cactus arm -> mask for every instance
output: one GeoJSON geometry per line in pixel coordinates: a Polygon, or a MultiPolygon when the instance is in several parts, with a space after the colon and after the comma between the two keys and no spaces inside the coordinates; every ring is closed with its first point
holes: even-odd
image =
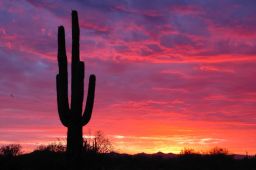
{"type": "Polygon", "coordinates": [[[69,109],[68,104],[65,99],[63,92],[63,90],[66,90],[64,89],[63,89],[60,76],[59,77],[59,73],[56,77],[57,87],[57,97],[58,109],[59,117],[61,121],[62,124],[66,127],[70,126],[69,125],[69,109]]]}
{"type": "Polygon", "coordinates": [[[69,112],[68,93],[68,83],[67,64],[67,59],[65,47],[65,34],[64,27],[62,26],[60,26],[58,30],[58,58],[59,74],[57,74],[56,79],[57,96],[58,110],[59,116],[61,121],[63,125],[67,127],[68,126],[68,122],[69,112]]]}
{"type": "Polygon", "coordinates": [[[90,75],[89,82],[87,98],[86,104],[84,112],[82,116],[82,121],[81,119],[82,126],[86,125],[90,120],[93,108],[94,103],[95,87],[96,79],[95,75],[90,75]]]}
{"type": "Polygon", "coordinates": [[[77,79],[78,79],[77,88],[76,90],[78,91],[77,101],[77,105],[79,108],[79,114],[81,117],[82,113],[83,102],[84,96],[84,64],[83,62],[79,62],[78,66],[77,70],[78,68],[77,79]]]}
{"type": "Polygon", "coordinates": [[[65,31],[63,26],[60,26],[58,29],[58,62],[59,70],[59,74],[63,74],[61,75],[65,76],[67,75],[67,60],[65,44],[65,31]]]}

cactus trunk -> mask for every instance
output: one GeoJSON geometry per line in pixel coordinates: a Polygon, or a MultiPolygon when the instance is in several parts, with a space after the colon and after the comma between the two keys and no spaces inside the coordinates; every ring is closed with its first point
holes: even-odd
{"type": "Polygon", "coordinates": [[[67,139],[67,153],[69,164],[70,167],[75,169],[79,169],[81,164],[80,160],[81,158],[82,147],[83,143],[82,134],[82,126],[70,126],[69,128],[68,126],[67,139]],[[75,166],[77,167],[74,167],[75,166]]]}
{"type": "Polygon", "coordinates": [[[80,126],[72,126],[68,128],[67,137],[67,151],[68,155],[81,155],[81,150],[83,142],[82,135],[82,127],[80,126]]]}
{"type": "Polygon", "coordinates": [[[83,132],[82,133],[83,126],[87,124],[90,120],[92,112],[94,102],[95,84],[96,79],[95,75],[90,75],[87,99],[85,107],[84,112],[82,110],[84,94],[84,63],[80,61],[79,48],[79,29],[78,16],[76,11],[72,11],[72,58],[71,97],[71,107],[69,106],[68,95],[68,81],[67,60],[65,44],[65,34],[64,27],[60,26],[58,30],[58,58],[59,74],[56,76],[57,94],[58,111],[61,122],[64,126],[68,128],[67,139],[67,148],[68,164],[70,169],[79,170],[80,166],[82,147],[83,140],[82,136],[83,132]]]}

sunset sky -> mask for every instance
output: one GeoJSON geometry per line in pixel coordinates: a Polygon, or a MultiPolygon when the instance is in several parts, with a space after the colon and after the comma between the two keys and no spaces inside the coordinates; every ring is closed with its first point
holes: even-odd
{"type": "Polygon", "coordinates": [[[43,0],[1,0],[0,5],[0,144],[20,143],[27,152],[39,145],[65,139],[66,129],[60,122],[57,111],[55,77],[58,71],[57,62],[57,27],[62,24],[66,30],[67,51],[70,62],[71,40],[71,9],[77,10],[79,15],[81,60],[85,61],[85,90],[87,87],[89,74],[95,74],[97,78],[95,103],[91,122],[83,128],[85,137],[100,129],[109,138],[118,152],[133,153],[143,152],[152,153],[160,151],[178,153],[185,147],[193,148],[198,151],[205,150],[217,146],[227,148],[231,153],[250,154],[256,154],[256,0],[250,0],[143,0],[86,0],[82,1],[43,0]]]}

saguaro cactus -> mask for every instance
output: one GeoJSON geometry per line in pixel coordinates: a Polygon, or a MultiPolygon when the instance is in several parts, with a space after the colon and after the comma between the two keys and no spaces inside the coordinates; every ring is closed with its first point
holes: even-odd
{"type": "Polygon", "coordinates": [[[72,64],[71,93],[71,107],[69,107],[68,94],[68,82],[67,59],[65,45],[65,34],[64,27],[60,26],[58,29],[58,59],[59,73],[56,77],[57,95],[58,111],[61,122],[64,126],[68,128],[67,137],[67,151],[68,157],[71,162],[76,162],[80,159],[82,148],[83,143],[82,134],[82,130],[83,126],[87,124],[91,117],[94,102],[95,84],[96,79],[95,75],[90,75],[89,82],[87,99],[85,109],[83,113],[82,112],[83,101],[84,91],[84,62],[81,62],[79,56],[79,36],[80,32],[79,29],[78,16],[77,11],[72,11],[72,64]]]}

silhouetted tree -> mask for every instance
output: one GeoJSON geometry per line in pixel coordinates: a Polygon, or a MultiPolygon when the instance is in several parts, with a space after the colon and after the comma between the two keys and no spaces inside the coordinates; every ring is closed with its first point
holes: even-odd
{"type": "Polygon", "coordinates": [[[96,131],[94,138],[90,138],[84,139],[83,144],[83,150],[84,152],[99,153],[109,153],[113,151],[113,147],[110,141],[107,137],[105,137],[104,133],[101,131],[96,131]]]}
{"type": "Polygon", "coordinates": [[[107,153],[111,152],[113,148],[111,143],[109,139],[105,137],[102,131],[97,131],[94,139],[93,145],[94,151],[95,149],[97,153],[107,153]]]}
{"type": "Polygon", "coordinates": [[[11,144],[9,145],[5,145],[0,147],[0,155],[4,156],[5,157],[13,157],[21,154],[22,153],[21,148],[22,148],[21,145],[17,144],[11,144]]]}
{"type": "Polygon", "coordinates": [[[80,61],[79,46],[79,33],[80,35],[78,17],[77,11],[72,11],[72,55],[71,92],[71,107],[69,107],[68,94],[68,82],[67,59],[65,45],[65,34],[64,27],[60,26],[58,29],[58,56],[59,74],[56,75],[58,112],[62,124],[68,128],[67,137],[67,151],[69,162],[74,169],[79,169],[79,160],[80,160],[83,143],[82,134],[82,127],[88,123],[91,117],[94,102],[95,84],[96,79],[95,75],[90,75],[89,82],[87,99],[85,109],[83,113],[82,112],[83,101],[84,91],[84,63],[80,61]]]}

